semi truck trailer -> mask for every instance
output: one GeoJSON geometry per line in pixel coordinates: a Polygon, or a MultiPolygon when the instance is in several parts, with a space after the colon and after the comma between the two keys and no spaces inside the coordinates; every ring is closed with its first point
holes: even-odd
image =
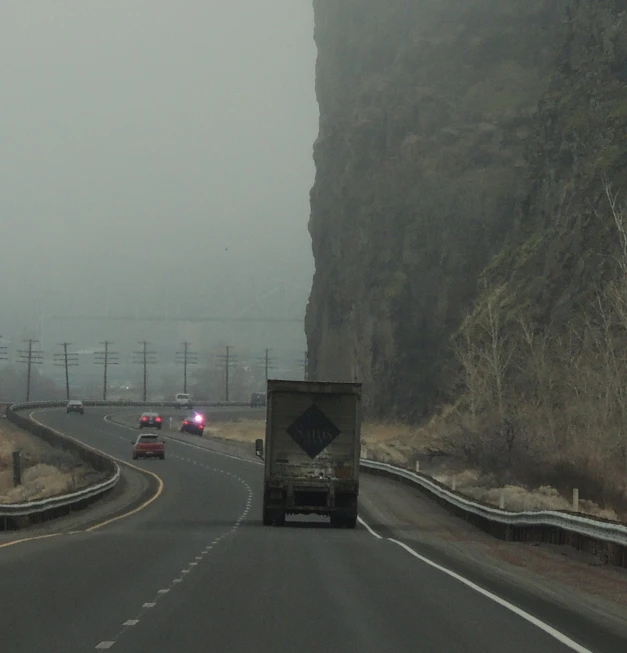
{"type": "Polygon", "coordinates": [[[257,455],[264,460],[263,525],[284,525],[286,515],[327,515],[334,527],[356,527],[358,508],[361,421],[361,384],[278,380],[267,380],[267,395],[265,443],[261,438],[255,442],[257,455]]]}

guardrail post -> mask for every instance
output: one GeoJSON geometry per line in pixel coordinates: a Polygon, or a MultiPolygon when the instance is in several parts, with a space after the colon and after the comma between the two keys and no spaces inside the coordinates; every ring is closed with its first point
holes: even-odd
{"type": "Polygon", "coordinates": [[[499,502],[499,508],[502,510],[506,509],[505,508],[505,493],[503,488],[502,487],[500,491],[499,502]]]}
{"type": "Polygon", "coordinates": [[[420,471],[420,462],[417,460],[415,464],[415,470],[418,474],[420,471]]]}
{"type": "Polygon", "coordinates": [[[578,488],[574,488],[573,490],[572,507],[573,511],[575,512],[579,512],[579,492],[578,488]]]}
{"type": "Polygon", "coordinates": [[[21,484],[21,467],[20,450],[16,450],[12,452],[13,466],[13,481],[15,487],[21,484]]]}
{"type": "Polygon", "coordinates": [[[173,421],[171,415],[169,418],[169,429],[170,431],[174,430],[172,428],[172,423],[173,421]]]}
{"type": "Polygon", "coordinates": [[[452,479],[451,489],[454,491],[456,491],[456,478],[454,475],[452,479]]]}

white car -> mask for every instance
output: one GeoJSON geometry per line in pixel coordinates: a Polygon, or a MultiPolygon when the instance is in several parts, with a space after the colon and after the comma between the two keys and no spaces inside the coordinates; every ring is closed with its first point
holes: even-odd
{"type": "Polygon", "coordinates": [[[76,412],[82,415],[84,414],[84,408],[83,404],[81,400],[71,400],[67,403],[66,410],[67,414],[76,412]]]}
{"type": "Polygon", "coordinates": [[[191,395],[186,393],[178,393],[175,397],[175,408],[185,408],[192,409],[193,407],[191,395]]]}

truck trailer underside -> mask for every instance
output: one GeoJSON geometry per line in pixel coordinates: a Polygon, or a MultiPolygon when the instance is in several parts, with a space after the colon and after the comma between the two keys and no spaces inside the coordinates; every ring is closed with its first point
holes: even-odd
{"type": "Polygon", "coordinates": [[[332,526],[339,527],[355,528],[357,520],[357,504],[358,488],[354,486],[317,485],[295,485],[289,484],[285,486],[277,486],[267,485],[264,492],[264,504],[263,521],[265,525],[284,525],[286,515],[313,515],[329,516],[332,526]]]}

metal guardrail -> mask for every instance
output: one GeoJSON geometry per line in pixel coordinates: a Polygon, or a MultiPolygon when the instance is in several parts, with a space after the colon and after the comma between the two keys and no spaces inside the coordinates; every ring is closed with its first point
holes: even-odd
{"type": "MultiPolygon", "coordinates": [[[[177,407],[174,401],[157,401],[111,400],[82,400],[83,406],[103,407],[177,407]]],[[[55,401],[42,401],[12,404],[9,410],[20,411],[29,409],[63,407],[67,406],[67,401],[53,400],[55,401]]],[[[250,402],[216,402],[194,401],[193,406],[214,407],[250,407],[250,402]]]]}
{"type": "Polygon", "coordinates": [[[78,491],[50,498],[15,504],[0,504],[0,518],[17,517],[27,517],[47,511],[51,511],[58,510],[70,507],[75,507],[80,503],[85,503],[92,499],[99,497],[104,493],[112,489],[118,483],[120,476],[120,470],[118,465],[114,463],[116,469],[112,477],[103,482],[88,487],[78,491]]]}
{"type": "Polygon", "coordinates": [[[425,475],[388,464],[362,458],[360,465],[365,472],[384,476],[410,485],[426,493],[449,511],[495,536],[509,541],[541,542],[571,546],[605,558],[611,564],[627,568],[627,525],[619,522],[570,512],[545,510],[516,512],[504,510],[470,499],[425,475]]]}

